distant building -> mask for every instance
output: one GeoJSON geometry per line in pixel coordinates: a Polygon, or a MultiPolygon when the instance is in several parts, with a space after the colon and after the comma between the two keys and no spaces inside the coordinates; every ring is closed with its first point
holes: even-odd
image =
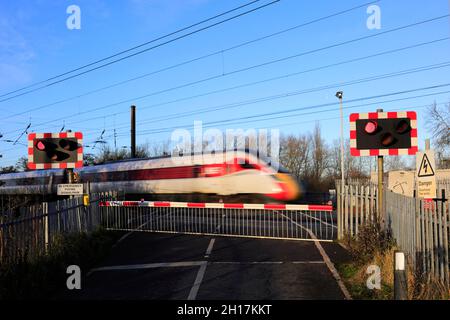
{"type": "MultiPolygon", "coordinates": [[[[398,170],[385,173],[385,185],[387,185],[388,189],[396,193],[405,195],[406,196],[413,197],[415,188],[415,176],[416,172],[412,170],[404,171],[406,170],[398,170]]],[[[447,182],[446,186],[448,187],[450,184],[450,169],[445,169],[439,170],[439,168],[436,172],[436,180],[439,187],[439,182],[447,182]]],[[[371,183],[377,184],[378,179],[377,172],[371,172],[371,183]]]]}

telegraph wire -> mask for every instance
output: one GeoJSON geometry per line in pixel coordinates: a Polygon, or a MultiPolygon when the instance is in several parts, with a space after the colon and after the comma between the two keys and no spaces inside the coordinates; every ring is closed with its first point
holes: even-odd
{"type": "Polygon", "coordinates": [[[262,0],[255,0],[245,4],[214,16],[193,24],[182,28],[170,33],[159,37],[141,44],[119,52],[115,54],[106,57],[76,68],[41,81],[32,84],[10,92],[0,95],[0,98],[32,87],[41,84],[58,78],[66,75],[83,69],[118,56],[131,51],[155,42],[189,29],[227,14],[236,11],[252,4],[262,0]]]}
{"type": "MultiPolygon", "coordinates": [[[[431,96],[440,94],[445,93],[450,93],[450,91],[445,91],[447,92],[436,93],[404,98],[390,100],[380,101],[364,104],[352,106],[345,106],[343,109],[347,110],[348,109],[366,107],[364,106],[377,105],[383,103],[393,102],[417,98],[427,96],[431,96]]],[[[300,122],[283,123],[277,125],[284,127],[291,125],[296,125],[304,123],[318,122],[330,120],[340,119],[340,117],[333,117],[331,118],[326,118],[314,119],[306,121],[300,122]]],[[[324,112],[330,112],[338,110],[336,109],[325,110],[315,111],[294,115],[282,116],[285,117],[289,117],[303,115],[307,115],[324,112]]],[[[272,120],[276,119],[281,117],[269,117],[271,118],[253,120],[230,123],[233,125],[238,124],[242,124],[252,122],[272,120]]],[[[405,108],[396,108],[396,110],[412,110],[427,107],[431,104],[424,104],[426,105],[412,106],[405,108]]],[[[205,123],[202,128],[208,128],[217,125],[216,123],[205,123]]],[[[121,135],[109,135],[103,138],[119,137],[128,136],[126,133],[121,135]]],[[[17,148],[11,148],[4,150],[4,152],[8,151],[17,150],[17,148]]],[[[448,104],[448,102],[440,102],[436,105],[443,105],[448,104]]],[[[149,134],[140,132],[136,134],[138,135],[149,134]]],[[[162,133],[168,131],[161,131],[159,132],[152,132],[155,133],[162,133]]],[[[0,161],[4,161],[8,159],[0,159],[0,161]]],[[[160,141],[165,143],[166,139],[160,141]]],[[[178,127],[175,129],[184,128],[182,127],[178,127]]],[[[335,106],[338,103],[334,103],[335,106]]]]}
{"type": "MultiPolygon", "coordinates": [[[[185,98],[178,99],[171,101],[144,107],[142,109],[150,108],[187,100],[208,95],[227,91],[246,87],[272,81],[294,76],[306,73],[313,72],[333,67],[351,63],[385,55],[415,48],[427,45],[449,40],[450,37],[447,37],[395,49],[357,58],[343,61],[323,66],[316,67],[298,72],[288,74],[245,84],[217,90],[185,98]]],[[[131,102],[159,94],[160,93],[172,91],[177,89],[181,86],[178,86],[159,91],[115,102],[96,108],[90,108],[89,110],[70,115],[71,116],[76,116],[110,108],[122,104],[131,102]]],[[[66,119],[68,116],[65,116],[36,124],[35,127],[41,126],[66,119]]],[[[96,118],[89,118],[88,120],[102,118],[105,116],[100,116],[96,118]]],[[[85,120],[71,122],[74,123],[79,123],[87,120],[85,120]]],[[[187,84],[181,85],[184,87],[192,84],[192,82],[187,84]]],[[[17,132],[18,130],[7,132],[8,133],[17,132]]],[[[115,114],[119,114],[128,112],[124,112],[114,113],[115,114]]],[[[206,81],[204,79],[199,81],[206,81]]]]}
{"type": "MultiPolygon", "coordinates": [[[[306,123],[319,122],[326,120],[335,120],[340,119],[340,115],[336,117],[326,118],[315,119],[304,121],[299,121],[279,124],[279,126],[284,127],[294,125],[302,124],[306,123]]],[[[395,108],[395,110],[402,111],[409,110],[413,110],[427,107],[431,104],[427,104],[425,105],[420,105],[412,106],[405,108],[395,108]]],[[[370,103],[372,104],[358,105],[359,106],[344,107],[344,109],[363,107],[364,106],[377,104],[379,103],[370,103]]],[[[439,102],[441,103],[436,103],[436,105],[445,105],[449,103],[447,102],[439,102]]],[[[204,128],[213,127],[211,126],[204,126],[204,128]]],[[[247,122],[241,122],[243,123],[247,123],[252,121],[245,121],[247,122]]],[[[337,111],[337,109],[333,109],[332,111],[337,111]]],[[[236,124],[241,124],[239,123],[233,123],[236,124]]],[[[260,128],[254,128],[257,129],[262,129],[260,128]]],[[[255,121],[259,121],[261,120],[257,120],[255,121]]]]}
{"type": "MultiPolygon", "coordinates": [[[[252,122],[257,122],[264,121],[281,119],[294,117],[315,114],[320,113],[335,112],[339,109],[334,108],[332,109],[314,111],[303,113],[298,113],[289,115],[277,116],[261,119],[256,119],[245,121],[239,121],[227,123],[232,125],[241,124],[252,122]]],[[[450,89],[449,91],[434,93],[429,94],[404,98],[388,100],[380,101],[353,106],[349,106],[343,107],[344,110],[365,107],[374,105],[378,105],[381,103],[390,103],[400,101],[415,99],[419,97],[431,96],[435,96],[441,94],[446,94],[450,93],[450,89]]],[[[416,108],[421,108],[425,107],[430,106],[430,103],[418,106],[411,106],[404,109],[406,110],[412,110],[416,108]]],[[[440,105],[447,104],[449,103],[444,102],[437,104],[440,105]]],[[[211,127],[217,124],[213,124],[205,127],[211,127]]],[[[403,110],[403,109],[395,109],[398,110],[403,110]]],[[[341,119],[338,116],[337,119],[341,119]]]]}
{"type": "MultiPolygon", "coordinates": [[[[296,125],[304,123],[316,122],[320,122],[324,120],[331,120],[340,119],[340,116],[337,117],[312,119],[307,121],[301,122],[296,121],[296,122],[283,123],[276,125],[282,127],[292,125],[296,125]]],[[[278,119],[272,116],[271,118],[246,121],[236,122],[230,123],[231,125],[242,124],[247,124],[245,123],[264,121],[278,119]]],[[[396,108],[394,109],[400,111],[407,110],[413,110],[430,106],[430,104],[426,104],[424,105],[420,105],[412,106],[405,108],[396,108]]],[[[376,105],[380,103],[378,101],[373,103],[369,103],[360,105],[343,107],[343,109],[359,108],[367,106],[376,105]]],[[[303,115],[308,115],[321,112],[329,112],[333,111],[334,112],[339,109],[333,109],[315,112],[311,112],[300,114],[303,115]]],[[[213,124],[202,124],[202,128],[210,128],[216,126],[213,124]]],[[[445,105],[449,102],[439,102],[441,103],[436,103],[436,105],[445,105]]],[[[148,133],[137,133],[137,135],[143,135],[148,133]]],[[[158,133],[171,132],[169,131],[155,132],[158,133]]],[[[292,117],[290,116],[283,116],[283,118],[288,117],[292,117]]],[[[191,125],[190,129],[194,127],[191,125]]],[[[404,100],[403,98],[398,100],[404,100]]]]}
{"type": "MultiPolygon", "coordinates": [[[[267,116],[283,114],[299,111],[313,109],[336,105],[338,103],[334,102],[332,103],[327,103],[310,106],[302,107],[297,107],[285,110],[277,111],[255,115],[248,116],[235,118],[224,120],[219,120],[211,122],[208,122],[208,124],[221,124],[226,123],[232,121],[248,119],[252,119],[260,117],[267,116]]],[[[450,82],[445,84],[443,84],[425,87],[406,90],[392,92],[384,94],[376,95],[348,100],[347,99],[346,103],[350,103],[380,98],[398,95],[420,91],[441,88],[450,86],[450,82]]],[[[165,128],[162,129],[169,129],[173,130],[181,127],[179,125],[175,127],[165,128]]],[[[154,133],[149,130],[145,133],[154,133]]],[[[444,93],[450,92],[449,90],[444,93]]],[[[158,130],[157,128],[153,130],[158,130]]],[[[421,96],[417,96],[416,98],[421,96]]],[[[436,95],[435,94],[430,95],[436,95]]]]}
{"type": "MultiPolygon", "coordinates": [[[[231,125],[244,124],[256,122],[267,121],[271,121],[279,119],[290,118],[300,116],[305,116],[314,114],[318,113],[335,112],[339,109],[334,107],[334,109],[322,110],[282,116],[275,116],[262,119],[256,119],[240,121],[236,119],[225,124],[231,125]]],[[[139,131],[136,135],[141,135],[156,134],[170,132],[177,129],[193,129],[193,125],[189,125],[187,126],[182,126],[170,128],[163,128],[159,131],[147,132],[143,131],[139,131]]],[[[353,106],[348,106],[342,108],[345,110],[355,108],[367,107],[368,106],[377,105],[384,102],[381,102],[376,102],[357,105],[353,106]]],[[[219,125],[223,125],[223,123],[212,123],[203,123],[201,128],[209,128],[214,127],[219,125]]],[[[410,98],[398,99],[392,100],[388,100],[387,102],[399,100],[403,100],[414,99],[414,97],[410,98]]],[[[408,107],[407,109],[430,106],[430,102],[429,104],[423,105],[416,107],[408,107]]],[[[126,134],[121,134],[122,137],[127,136],[126,134]]],[[[316,119],[313,121],[318,121],[321,119],[316,119]]],[[[445,92],[450,94],[450,91],[445,92]]],[[[340,117],[335,118],[340,120],[340,117]]],[[[434,96],[436,94],[430,94],[434,96]]],[[[442,104],[447,104],[445,103],[439,103],[442,104]]]]}
{"type": "MultiPolygon", "coordinates": [[[[343,82],[335,83],[307,89],[292,91],[270,96],[263,97],[247,100],[230,103],[225,104],[213,107],[206,107],[195,110],[182,113],[177,113],[144,119],[137,122],[139,124],[143,124],[155,121],[161,121],[170,120],[201,114],[239,107],[240,106],[275,100],[288,97],[309,93],[325,90],[337,87],[342,87],[373,81],[420,72],[448,67],[450,67],[450,61],[414,68],[369,77],[343,82]]],[[[117,129],[128,128],[128,125],[124,126],[114,127],[117,129]]],[[[73,123],[80,122],[84,122],[85,120],[73,122],[73,123]]]]}
{"type": "MultiPolygon", "coordinates": [[[[207,107],[192,111],[181,113],[177,113],[141,120],[136,123],[143,124],[155,121],[160,121],[176,119],[184,117],[212,112],[220,110],[228,109],[250,104],[268,101],[309,93],[325,90],[338,87],[343,87],[358,84],[379,80],[385,79],[393,77],[402,76],[414,73],[426,71],[448,67],[450,67],[450,61],[447,62],[421,67],[414,68],[391,73],[374,76],[343,82],[335,83],[307,89],[300,90],[259,98],[222,105],[214,107],[207,107]]],[[[119,126],[118,129],[125,127],[123,126],[119,126]]]]}
{"type": "MultiPolygon", "coordinates": [[[[284,127],[292,125],[296,125],[300,124],[333,120],[340,119],[340,117],[333,117],[329,118],[325,118],[313,119],[305,121],[297,122],[299,121],[294,122],[278,124],[278,126],[284,127]]],[[[345,110],[353,108],[358,108],[372,105],[376,105],[380,103],[384,103],[417,98],[415,97],[407,97],[409,98],[404,98],[371,103],[353,106],[347,106],[342,109],[346,109],[345,110]]],[[[412,106],[405,108],[397,108],[395,109],[401,111],[404,110],[412,110],[427,107],[431,104],[426,104],[424,105],[420,105],[412,106]]],[[[273,120],[274,116],[270,118],[238,122],[232,123],[232,125],[241,124],[258,121],[262,121],[273,120]]],[[[297,115],[307,115],[322,112],[329,112],[338,110],[336,109],[331,109],[329,110],[325,110],[305,113],[297,115]]],[[[203,128],[213,127],[216,124],[203,124],[203,128]]],[[[435,105],[444,105],[448,104],[448,102],[439,102],[435,105]]],[[[10,148],[3,151],[5,152],[15,150],[18,148],[10,148]]],[[[0,160],[0,161],[4,161],[12,158],[4,158],[0,160]]],[[[110,135],[103,138],[111,138],[115,135],[110,135]]],[[[124,134],[122,135],[116,135],[116,137],[123,136],[128,136],[124,134]]],[[[142,135],[148,133],[137,133],[137,135],[142,135]]],[[[158,142],[165,142],[168,140],[165,139],[158,142]]],[[[427,96],[432,95],[437,95],[435,94],[427,94],[427,96]]],[[[160,134],[167,131],[161,131],[160,134]]],[[[450,91],[445,92],[450,94],[450,91]]],[[[420,95],[416,97],[421,97],[420,95]]],[[[291,117],[292,115],[288,116],[291,117]]]]}
{"type": "Polygon", "coordinates": [[[195,62],[218,54],[222,54],[229,51],[273,37],[288,32],[292,31],[305,26],[347,13],[371,4],[377,3],[383,0],[378,0],[367,3],[342,11],[326,16],[282,30],[276,32],[268,35],[244,42],[225,49],[221,50],[198,57],[169,66],[135,77],[120,81],[110,85],[93,90],[74,96],[29,109],[19,113],[8,116],[7,118],[9,118],[45,108],[66,102],[109,89],[134,81],[169,70],[195,62]]]}
{"type": "Polygon", "coordinates": [[[56,84],[72,79],[80,76],[111,65],[130,58],[141,54],[160,47],[171,43],[189,36],[211,28],[229,21],[240,17],[253,12],[274,4],[282,0],[274,0],[271,2],[252,9],[231,17],[196,30],[161,43],[145,49],[139,51],[111,61],[93,68],[89,69],[50,83],[40,87],[17,94],[13,96],[1,99],[0,102],[4,102],[42,89],[47,88],[56,84]]]}

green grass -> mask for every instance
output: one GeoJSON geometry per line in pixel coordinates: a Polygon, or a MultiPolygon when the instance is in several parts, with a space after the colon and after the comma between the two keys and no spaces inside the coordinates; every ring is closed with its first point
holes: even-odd
{"type": "Polygon", "coordinates": [[[348,262],[346,263],[336,264],[336,267],[344,282],[349,292],[353,299],[358,300],[388,300],[392,299],[393,295],[393,287],[381,282],[381,289],[367,289],[366,282],[367,278],[360,275],[364,274],[365,269],[365,265],[360,262],[348,262]]]}
{"type": "Polygon", "coordinates": [[[0,299],[49,299],[55,296],[59,292],[66,288],[66,281],[69,275],[65,273],[69,265],[79,265],[83,274],[97,263],[106,257],[110,251],[112,246],[118,238],[120,234],[99,229],[90,235],[84,234],[75,234],[60,236],[57,238],[47,254],[35,259],[31,261],[22,260],[0,266],[0,299]]]}

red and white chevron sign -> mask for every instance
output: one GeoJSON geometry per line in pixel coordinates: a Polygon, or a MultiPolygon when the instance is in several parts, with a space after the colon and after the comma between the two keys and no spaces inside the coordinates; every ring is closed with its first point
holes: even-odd
{"type": "Polygon", "coordinates": [[[41,169],[55,169],[78,168],[83,167],[83,146],[82,148],[83,134],[80,132],[62,132],[60,133],[30,133],[28,136],[28,168],[32,170],[41,169]]]}
{"type": "Polygon", "coordinates": [[[417,115],[415,111],[404,111],[402,112],[381,112],[359,113],[354,113],[350,115],[350,152],[352,156],[387,156],[410,155],[415,155],[418,151],[417,115]],[[398,134],[396,138],[403,139],[403,146],[405,141],[410,142],[409,147],[400,148],[396,148],[395,137],[395,128],[391,128],[387,123],[396,119],[400,122],[408,123],[407,128],[403,134],[398,134]],[[380,143],[380,141],[368,140],[372,137],[383,137],[383,132],[392,133],[391,140],[385,140],[386,145],[380,143]],[[357,121],[369,123],[365,128],[365,132],[357,125],[357,121]],[[386,125],[383,131],[379,125],[384,122],[386,125]],[[362,143],[366,146],[361,147],[362,143]],[[371,141],[373,144],[366,142],[371,141]]]}

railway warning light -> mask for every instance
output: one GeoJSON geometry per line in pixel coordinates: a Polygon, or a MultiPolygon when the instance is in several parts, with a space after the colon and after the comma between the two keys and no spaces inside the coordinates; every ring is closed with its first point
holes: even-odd
{"type": "Polygon", "coordinates": [[[409,123],[404,119],[403,119],[399,121],[398,122],[396,126],[396,132],[399,134],[404,134],[410,131],[411,129],[409,123]]]}
{"type": "MultiPolygon", "coordinates": [[[[51,140],[45,139],[41,139],[36,142],[35,146],[38,151],[45,153],[45,156],[52,161],[57,161],[55,162],[63,161],[69,158],[71,156],[65,152],[58,150],[58,145],[51,140]]],[[[40,156],[44,157],[44,154],[40,156]]]]}
{"type": "Polygon", "coordinates": [[[78,142],[71,140],[65,139],[61,139],[59,142],[59,146],[63,149],[69,151],[73,151],[81,147],[78,143],[78,142]]]}
{"type": "Polygon", "coordinates": [[[396,140],[391,133],[384,133],[381,137],[381,142],[384,147],[388,147],[392,145],[396,142],[396,140]]]}
{"type": "Polygon", "coordinates": [[[66,132],[64,133],[31,133],[28,137],[29,144],[28,153],[29,157],[28,166],[31,169],[67,168],[75,168],[83,166],[82,139],[82,134],[79,132],[66,132]]]}
{"type": "Polygon", "coordinates": [[[365,126],[364,129],[367,134],[373,134],[377,131],[378,125],[376,121],[368,121],[365,126]]]}
{"type": "Polygon", "coordinates": [[[351,155],[356,156],[394,155],[414,155],[417,151],[417,117],[415,112],[381,112],[350,114],[350,133],[351,155]]]}
{"type": "Polygon", "coordinates": [[[37,145],[36,143],[36,148],[41,151],[44,151],[46,147],[44,143],[42,141],[38,141],[37,145]]]}

